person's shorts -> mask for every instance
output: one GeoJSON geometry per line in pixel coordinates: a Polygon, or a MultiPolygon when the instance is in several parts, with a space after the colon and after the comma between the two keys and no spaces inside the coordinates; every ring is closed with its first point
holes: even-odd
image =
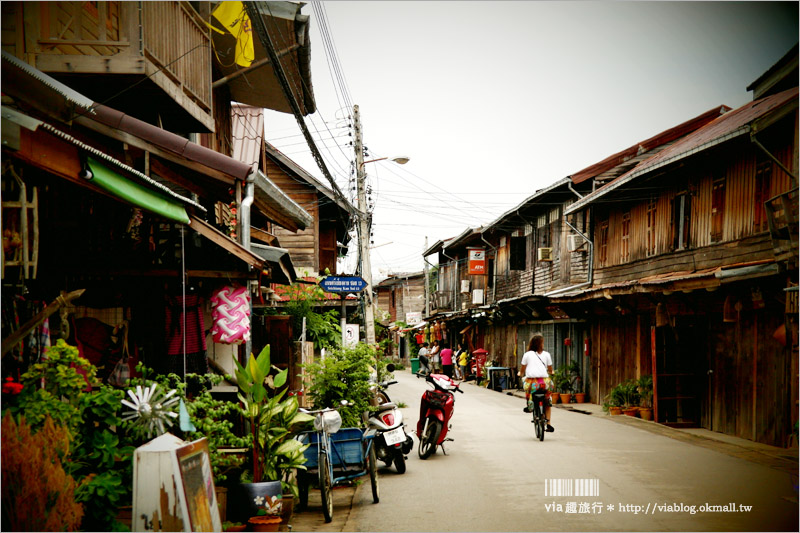
{"type": "Polygon", "coordinates": [[[530,394],[535,391],[543,388],[545,391],[545,399],[550,400],[551,391],[553,388],[553,383],[550,377],[546,378],[526,378],[523,386],[526,396],[526,400],[530,400],[530,394]]]}

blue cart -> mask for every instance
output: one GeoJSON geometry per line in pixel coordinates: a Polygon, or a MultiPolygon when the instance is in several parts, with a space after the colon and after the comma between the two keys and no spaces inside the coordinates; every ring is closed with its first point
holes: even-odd
{"type": "Polygon", "coordinates": [[[333,510],[331,489],[336,484],[357,478],[369,473],[374,503],[379,503],[379,491],[375,450],[373,444],[376,434],[375,430],[364,430],[357,428],[344,428],[338,429],[336,423],[331,423],[331,418],[338,417],[338,413],[331,408],[318,411],[306,411],[315,416],[315,426],[318,430],[301,433],[297,438],[301,443],[310,445],[304,452],[307,470],[298,472],[298,483],[301,507],[307,506],[309,485],[315,480],[320,491],[325,522],[331,522],[333,510]],[[335,416],[327,415],[335,412],[335,416]]]}

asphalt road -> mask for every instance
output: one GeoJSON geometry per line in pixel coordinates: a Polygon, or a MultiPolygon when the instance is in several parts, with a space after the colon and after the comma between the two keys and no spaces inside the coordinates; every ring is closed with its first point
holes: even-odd
{"type": "MultiPolygon", "coordinates": [[[[367,479],[357,490],[344,530],[349,531],[798,531],[797,474],[774,468],[626,424],[613,423],[608,416],[553,409],[554,433],[548,433],[543,443],[536,440],[529,416],[521,412],[525,400],[464,383],[465,394],[457,394],[451,434],[455,441],[446,444],[447,456],[440,452],[424,461],[417,456],[417,437],[403,476],[392,468],[380,470],[381,502],[373,505],[367,479]],[[589,496],[554,495],[545,482],[551,479],[595,479],[596,492],[589,496]]],[[[394,373],[399,382],[388,390],[393,401],[408,405],[402,411],[411,433],[419,416],[419,400],[427,385],[406,371],[394,373]]]]}

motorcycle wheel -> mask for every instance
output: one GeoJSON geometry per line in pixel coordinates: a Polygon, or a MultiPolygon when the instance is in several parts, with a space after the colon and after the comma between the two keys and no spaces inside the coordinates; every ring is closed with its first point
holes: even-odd
{"type": "Polygon", "coordinates": [[[369,471],[372,491],[373,499],[373,503],[379,503],[380,499],[379,494],[379,484],[377,470],[377,462],[374,445],[370,449],[368,458],[369,462],[369,471]]]}
{"type": "Polygon", "coordinates": [[[328,457],[326,454],[320,454],[318,463],[319,471],[319,480],[324,519],[326,523],[330,523],[332,520],[333,505],[332,492],[332,481],[329,468],[328,457]]]}
{"type": "Polygon", "coordinates": [[[398,474],[403,474],[406,470],[406,464],[404,456],[401,450],[396,450],[395,455],[394,461],[398,474]]]}
{"type": "Polygon", "coordinates": [[[436,450],[438,438],[441,431],[441,424],[437,419],[432,419],[429,423],[420,441],[418,449],[419,457],[424,460],[434,454],[436,450]]]}

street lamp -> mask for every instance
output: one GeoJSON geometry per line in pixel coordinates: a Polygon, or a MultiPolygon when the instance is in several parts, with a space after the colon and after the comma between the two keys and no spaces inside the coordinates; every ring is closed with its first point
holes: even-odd
{"type": "Polygon", "coordinates": [[[356,104],[354,108],[354,121],[355,139],[354,146],[356,159],[357,177],[358,207],[359,228],[358,232],[361,267],[361,276],[364,280],[366,286],[362,293],[365,299],[365,312],[364,317],[365,341],[369,346],[376,343],[374,323],[374,311],[372,289],[372,279],[369,240],[369,214],[367,209],[364,164],[388,159],[399,164],[404,164],[410,161],[408,157],[400,156],[391,158],[385,157],[364,161],[363,156],[362,138],[360,120],[359,109],[356,104]]]}

